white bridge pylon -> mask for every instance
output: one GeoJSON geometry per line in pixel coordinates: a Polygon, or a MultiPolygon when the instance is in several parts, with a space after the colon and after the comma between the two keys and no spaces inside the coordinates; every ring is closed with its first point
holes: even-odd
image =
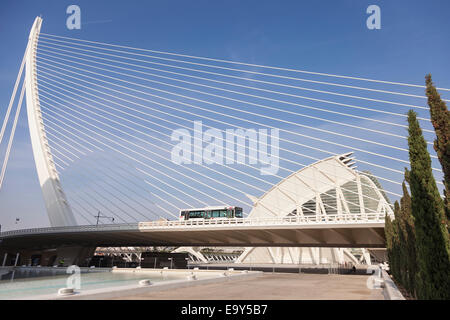
{"type": "MultiPolygon", "coordinates": [[[[387,196],[400,197],[404,167],[408,163],[406,109],[416,109],[433,159],[433,171],[439,182],[442,175],[431,141],[435,137],[424,102],[423,86],[404,83],[297,70],[165,52],[41,33],[42,19],[37,16],[31,29],[26,52],[13,93],[13,101],[25,66],[24,84],[26,91],[27,115],[35,164],[51,227],[64,227],[110,223],[148,222],[160,219],[179,218],[179,209],[215,206],[242,206],[250,218],[304,218],[310,222],[312,217],[325,221],[356,214],[361,218],[392,214],[392,205],[387,196]],[[232,153],[222,150],[223,160],[210,163],[195,163],[196,152],[212,152],[206,143],[230,130],[236,134],[232,153]],[[176,163],[170,158],[175,146],[174,132],[186,132],[193,149],[189,153],[194,159],[193,163],[176,163]],[[269,156],[270,134],[261,139],[260,130],[279,130],[279,148],[269,156]],[[262,175],[261,153],[265,148],[266,158],[279,165],[272,175],[262,175]],[[195,125],[201,120],[204,131],[201,137],[196,136],[195,125]],[[358,160],[359,169],[354,166],[353,153],[358,160]],[[246,159],[241,164],[235,158],[246,159]],[[194,123],[194,134],[190,135],[194,123]]],[[[1,143],[13,102],[10,102],[0,136],[1,143]]],[[[284,257],[293,253],[282,248],[284,257]]],[[[7,161],[8,155],[3,166],[0,187],[7,161]]],[[[244,256],[248,258],[252,255],[249,248],[244,256]]]]}
{"type": "Polygon", "coordinates": [[[62,188],[47,138],[41,111],[38,90],[36,62],[36,56],[37,44],[42,23],[42,18],[36,17],[29,36],[28,47],[26,58],[26,72],[25,77],[28,124],[30,132],[32,147],[38,176],[51,226],[55,227],[76,225],[76,221],[62,188]]]}
{"type": "Polygon", "coordinates": [[[55,164],[50,146],[47,138],[40,105],[37,77],[36,58],[38,42],[42,21],[41,17],[36,17],[29,35],[24,57],[21,65],[0,134],[0,144],[1,144],[4,134],[15,99],[18,87],[23,75],[23,69],[25,65],[25,74],[22,85],[22,88],[8,145],[4,159],[0,177],[0,190],[2,186],[5,174],[21,108],[24,92],[26,96],[28,124],[35,163],[39,181],[43,194],[44,201],[51,226],[54,227],[77,225],[76,220],[65,196],[55,164]]]}

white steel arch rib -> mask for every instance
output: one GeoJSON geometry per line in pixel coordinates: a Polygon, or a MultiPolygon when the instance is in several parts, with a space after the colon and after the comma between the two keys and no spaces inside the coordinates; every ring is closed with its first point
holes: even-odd
{"type": "Polygon", "coordinates": [[[25,77],[27,110],[28,122],[33,152],[38,176],[51,226],[69,226],[76,225],[76,221],[62,188],[59,177],[47,139],[41,113],[38,91],[36,67],[36,56],[37,44],[42,23],[41,17],[36,17],[29,35],[28,45],[28,49],[26,57],[26,72],[25,77]]]}

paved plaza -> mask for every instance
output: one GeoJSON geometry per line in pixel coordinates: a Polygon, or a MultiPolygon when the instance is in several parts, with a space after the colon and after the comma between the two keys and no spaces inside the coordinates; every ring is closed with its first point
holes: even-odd
{"type": "Polygon", "coordinates": [[[366,283],[369,275],[337,275],[315,274],[296,274],[266,273],[262,276],[257,278],[239,281],[232,281],[225,283],[210,284],[184,288],[172,289],[144,294],[125,296],[119,299],[154,300],[231,300],[286,300],[290,299],[301,300],[378,300],[384,299],[381,288],[372,290],[367,288],[366,283]]]}

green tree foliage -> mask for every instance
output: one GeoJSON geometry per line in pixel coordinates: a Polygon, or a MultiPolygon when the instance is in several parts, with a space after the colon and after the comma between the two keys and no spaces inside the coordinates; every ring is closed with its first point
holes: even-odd
{"type": "MultiPolygon", "coordinates": [[[[416,296],[415,287],[417,269],[416,246],[415,234],[414,219],[412,215],[411,204],[411,198],[405,183],[404,181],[402,185],[403,192],[403,196],[400,201],[400,210],[399,219],[397,220],[401,247],[402,264],[403,266],[402,273],[403,271],[402,283],[405,288],[411,295],[416,296]]],[[[406,177],[409,177],[407,173],[406,177]]]]}
{"type": "MultiPolygon", "coordinates": [[[[389,262],[390,272],[393,277],[397,280],[399,275],[397,271],[398,270],[397,265],[397,252],[396,239],[397,235],[395,225],[388,215],[386,215],[385,220],[385,229],[386,245],[388,258],[389,262]]],[[[395,206],[398,207],[398,202],[395,202],[395,206]]]]}
{"type": "Polygon", "coordinates": [[[441,98],[432,81],[430,73],[426,77],[426,94],[428,98],[428,104],[430,108],[430,117],[436,133],[437,138],[434,142],[434,148],[437,153],[438,158],[442,166],[444,177],[444,181],[443,181],[445,188],[444,192],[445,196],[445,211],[447,220],[450,220],[450,113],[445,103],[441,98]]]}
{"type": "Polygon", "coordinates": [[[385,232],[386,244],[387,254],[389,262],[391,274],[393,274],[393,246],[393,240],[394,234],[393,223],[389,216],[386,213],[385,220],[385,226],[384,230],[385,232]]]}
{"type": "Polygon", "coordinates": [[[417,268],[415,240],[414,224],[414,220],[411,214],[411,198],[409,194],[405,183],[403,183],[403,196],[400,201],[400,205],[397,200],[394,205],[394,213],[395,219],[392,221],[387,215],[386,218],[385,230],[387,251],[391,273],[395,280],[405,288],[409,292],[411,296],[416,296],[415,287],[417,268]]]}
{"type": "Polygon", "coordinates": [[[408,114],[408,124],[409,122],[408,134],[409,155],[411,168],[409,175],[409,181],[411,193],[411,208],[414,219],[416,245],[418,276],[416,286],[418,299],[450,299],[450,271],[449,248],[448,234],[446,224],[444,205],[432,173],[431,163],[431,159],[427,149],[427,145],[418,122],[415,111],[410,110],[408,114]]]}
{"type": "Polygon", "coordinates": [[[399,237],[397,220],[400,214],[400,206],[397,200],[394,204],[394,212],[395,218],[392,222],[389,216],[386,216],[385,229],[387,248],[388,260],[389,258],[390,271],[395,280],[402,283],[401,261],[399,237]]]}

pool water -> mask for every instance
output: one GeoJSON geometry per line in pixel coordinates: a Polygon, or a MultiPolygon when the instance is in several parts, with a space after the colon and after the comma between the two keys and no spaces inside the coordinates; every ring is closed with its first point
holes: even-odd
{"type": "MultiPolygon", "coordinates": [[[[67,287],[67,282],[71,274],[55,274],[56,272],[40,270],[22,270],[18,269],[2,276],[0,282],[0,299],[18,299],[35,298],[36,296],[54,294],[61,288],[67,287]]],[[[89,272],[80,274],[80,291],[112,287],[131,285],[138,285],[139,280],[148,279],[153,282],[165,282],[177,280],[185,280],[187,273],[167,274],[162,274],[159,272],[107,272],[89,272]]]]}

